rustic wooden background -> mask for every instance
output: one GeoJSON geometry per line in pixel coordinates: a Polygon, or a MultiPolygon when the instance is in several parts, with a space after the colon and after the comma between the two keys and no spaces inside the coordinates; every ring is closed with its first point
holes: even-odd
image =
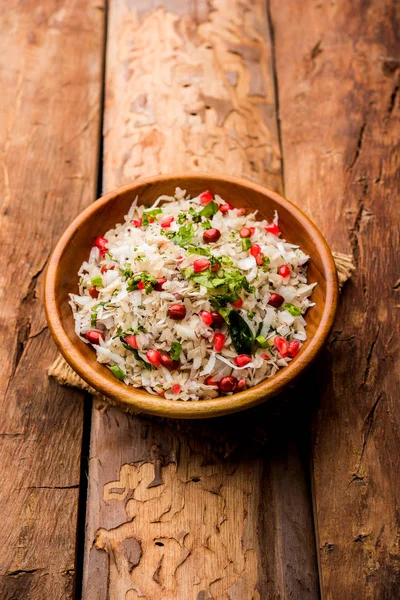
{"type": "Polygon", "coordinates": [[[400,597],[399,347],[398,318],[400,281],[399,264],[400,2],[393,0],[206,0],[12,0],[0,4],[1,118],[1,237],[6,259],[1,273],[2,389],[0,513],[0,599],[173,600],[365,599],[390,600],[400,597]],[[352,252],[358,271],[345,290],[332,339],[317,365],[292,391],[253,412],[205,423],[178,423],[129,416],[81,393],[57,386],[45,373],[56,354],[44,321],[41,297],[46,260],[59,235],[76,214],[101,193],[138,176],[183,169],[217,171],[243,175],[281,191],[311,215],[335,251],[352,252]],[[148,488],[156,473],[159,485],[148,488]]]}

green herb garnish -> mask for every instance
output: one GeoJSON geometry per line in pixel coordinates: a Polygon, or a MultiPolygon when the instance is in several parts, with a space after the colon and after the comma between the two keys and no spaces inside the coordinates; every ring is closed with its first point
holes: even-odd
{"type": "Polygon", "coordinates": [[[242,247],[243,251],[246,251],[250,249],[252,244],[251,240],[248,238],[243,238],[242,241],[242,247]]]}
{"type": "Polygon", "coordinates": [[[138,350],[134,349],[132,349],[132,351],[137,361],[141,362],[149,372],[150,371],[152,370],[152,365],[143,359],[139,354],[138,350]]]}
{"type": "Polygon", "coordinates": [[[245,354],[250,355],[252,354],[253,336],[251,329],[246,322],[237,311],[231,310],[229,314],[229,330],[234,347],[238,354],[245,354]]]}
{"type": "Polygon", "coordinates": [[[103,285],[102,281],[102,277],[100,275],[93,277],[91,280],[91,285],[95,287],[98,287],[103,285]]]}
{"type": "Polygon", "coordinates": [[[176,245],[183,247],[187,245],[191,242],[193,238],[195,233],[194,228],[192,224],[189,223],[181,226],[177,232],[173,235],[172,240],[176,245]]]}
{"type": "Polygon", "coordinates": [[[207,220],[201,223],[202,228],[206,230],[211,228],[212,227],[210,222],[211,221],[207,220]]]}
{"type": "Polygon", "coordinates": [[[255,339],[255,340],[259,345],[262,348],[271,348],[270,344],[268,342],[264,336],[260,335],[258,335],[255,339]]]}
{"type": "Polygon", "coordinates": [[[177,217],[177,223],[179,224],[183,224],[187,219],[187,215],[183,212],[181,212],[177,217]]]}
{"type": "Polygon", "coordinates": [[[205,256],[210,257],[212,256],[211,253],[210,249],[205,247],[204,248],[196,246],[190,246],[187,248],[187,252],[190,256],[192,254],[196,254],[205,256]]]}
{"type": "Polygon", "coordinates": [[[162,213],[164,209],[160,208],[154,208],[156,209],[147,210],[146,209],[144,214],[148,215],[150,217],[155,218],[157,215],[162,213]]]}
{"type": "Polygon", "coordinates": [[[170,355],[171,359],[174,360],[179,360],[182,348],[181,344],[180,344],[177,342],[173,342],[171,346],[170,355]]]}
{"type": "Polygon", "coordinates": [[[208,218],[212,218],[218,211],[219,207],[218,203],[212,201],[208,203],[204,206],[204,207],[198,214],[202,217],[208,218]]]}

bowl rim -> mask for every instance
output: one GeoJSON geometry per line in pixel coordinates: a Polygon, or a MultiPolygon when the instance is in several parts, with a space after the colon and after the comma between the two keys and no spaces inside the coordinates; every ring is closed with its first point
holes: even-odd
{"type": "Polygon", "coordinates": [[[62,234],[51,255],[46,272],[44,290],[44,301],[46,317],[51,334],[65,360],[82,379],[99,392],[131,412],[143,413],[172,418],[208,418],[226,415],[256,406],[278,393],[297,378],[300,374],[315,358],[322,348],[333,327],[338,303],[338,284],[336,267],[330,250],[324,238],[314,223],[298,207],[278,193],[264,186],[241,177],[210,172],[179,172],[139,178],[130,183],[112,190],[93,202],[77,216],[62,234]],[[88,362],[82,364],[75,346],[64,329],[56,300],[56,283],[59,262],[67,245],[80,225],[99,209],[118,195],[134,189],[138,186],[151,185],[165,181],[185,178],[198,179],[235,184],[268,196],[291,213],[302,226],[315,245],[321,258],[326,280],[326,300],[320,323],[308,346],[286,367],[270,378],[253,387],[232,395],[196,401],[171,401],[117,381],[113,382],[97,372],[88,362]]]}

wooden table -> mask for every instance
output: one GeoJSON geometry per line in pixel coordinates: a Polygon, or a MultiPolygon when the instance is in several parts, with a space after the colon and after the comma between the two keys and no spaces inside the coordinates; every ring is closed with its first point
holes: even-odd
{"type": "Polygon", "coordinates": [[[10,0],[1,6],[1,233],[3,250],[1,380],[4,391],[0,429],[1,487],[0,599],[175,600],[364,599],[389,600],[400,597],[399,348],[399,143],[400,3],[395,0],[269,0],[176,0],[10,0]],[[177,423],[131,416],[49,380],[45,371],[57,355],[45,324],[42,303],[43,275],[51,249],[69,221],[102,192],[140,176],[174,170],[212,170],[243,175],[280,191],[304,209],[320,227],[334,250],[353,254],[358,272],[345,289],[332,339],[317,365],[293,390],[253,412],[205,423],[177,423]]]}

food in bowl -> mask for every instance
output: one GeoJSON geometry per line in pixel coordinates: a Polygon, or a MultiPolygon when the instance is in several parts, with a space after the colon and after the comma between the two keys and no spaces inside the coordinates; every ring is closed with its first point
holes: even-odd
{"type": "Polygon", "coordinates": [[[206,191],[195,197],[188,196],[185,191],[177,188],[174,196],[163,195],[157,198],[151,207],[138,206],[136,199],[123,222],[95,240],[88,259],[79,270],[79,294],[70,294],[76,334],[95,349],[98,361],[106,365],[119,380],[172,400],[197,400],[230,394],[258,384],[286,366],[296,356],[307,337],[304,315],[312,304],[310,297],[315,284],[307,282],[307,256],[298,246],[282,240],[277,213],[272,222],[257,219],[257,212],[247,213],[243,208],[234,208],[219,196],[206,191]]]}

